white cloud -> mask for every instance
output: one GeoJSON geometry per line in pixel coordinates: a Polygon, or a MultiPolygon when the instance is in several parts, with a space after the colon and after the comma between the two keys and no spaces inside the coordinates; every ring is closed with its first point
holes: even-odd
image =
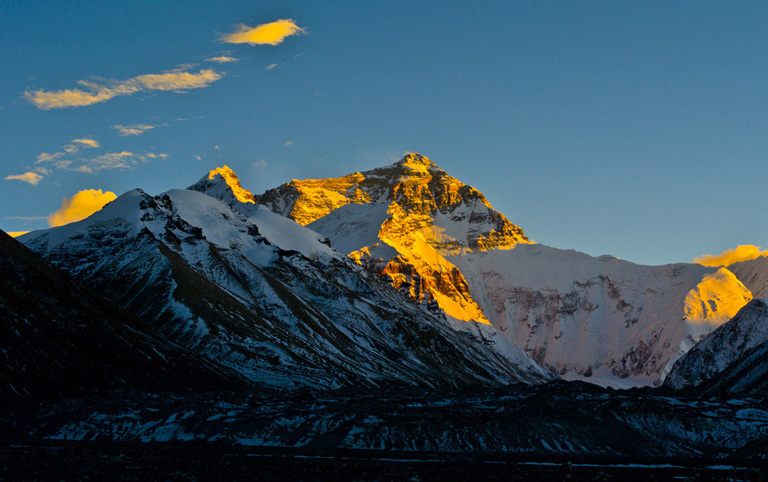
{"type": "Polygon", "coordinates": [[[262,159],[254,162],[254,166],[260,168],[264,168],[268,166],[268,162],[267,161],[262,159]]]}
{"type": "Polygon", "coordinates": [[[273,63],[275,64],[271,64],[265,67],[265,70],[271,70],[279,66],[279,64],[273,63]]]}
{"type": "MultiPolygon", "coordinates": [[[[77,82],[82,88],[66,89],[53,91],[37,90],[24,92],[24,97],[39,109],[45,110],[61,108],[86,106],[106,101],[118,96],[132,95],[139,92],[150,91],[174,91],[178,92],[190,89],[203,88],[222,78],[224,74],[212,69],[202,69],[198,72],[189,72],[181,70],[170,71],[159,74],[145,74],[122,81],[110,79],[81,80],[77,82]]],[[[189,67],[188,64],[181,67],[189,67]]]]}
{"type": "Polygon", "coordinates": [[[92,173],[103,170],[124,169],[131,169],[139,164],[147,162],[152,159],[164,159],[168,157],[167,154],[158,154],[150,152],[139,154],[128,151],[123,151],[119,152],[110,152],[98,156],[90,157],[62,158],[65,153],[61,152],[55,153],[60,155],[51,155],[43,152],[36,163],[49,163],[58,169],[88,173],[92,173]]]}

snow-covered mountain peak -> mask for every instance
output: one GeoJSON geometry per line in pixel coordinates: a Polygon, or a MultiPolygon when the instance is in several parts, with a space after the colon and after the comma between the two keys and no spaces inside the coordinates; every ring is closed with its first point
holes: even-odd
{"type": "Polygon", "coordinates": [[[755,357],[765,356],[768,340],[768,304],[765,300],[757,298],[747,304],[729,321],[723,324],[676,362],[666,380],[666,384],[677,389],[701,385],[711,381],[727,385],[750,385],[757,378],[764,376],[764,371],[750,369],[755,357]],[[727,374],[722,380],[718,380],[722,374],[727,374]]]}
{"type": "Polygon", "coordinates": [[[391,166],[403,169],[407,172],[415,173],[428,174],[429,171],[442,171],[436,164],[426,157],[416,153],[408,153],[400,160],[391,166]]]}
{"type": "MultiPolygon", "coordinates": [[[[426,157],[414,152],[389,165],[336,178],[295,180],[254,197],[254,201],[325,236],[334,248],[390,283],[409,298],[443,312],[455,328],[463,330],[477,325],[495,329],[514,345],[523,348],[534,360],[566,376],[617,386],[659,384],[678,357],[732,316],[753,296],[741,281],[744,277],[726,269],[681,264],[658,267],[641,266],[606,255],[599,257],[532,244],[520,228],[496,211],[480,191],[457,180],[426,157]]],[[[220,197],[234,209],[250,217],[256,205],[220,197]]],[[[755,275],[753,285],[763,279],[755,275]]]]}
{"type": "Polygon", "coordinates": [[[232,169],[225,165],[211,170],[189,189],[202,192],[229,204],[233,201],[237,201],[243,203],[255,203],[254,196],[251,192],[243,188],[238,178],[232,169]]]}

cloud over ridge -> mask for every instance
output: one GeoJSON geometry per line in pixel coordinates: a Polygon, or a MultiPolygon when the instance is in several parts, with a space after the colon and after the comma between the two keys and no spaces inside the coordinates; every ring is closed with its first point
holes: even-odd
{"type": "Polygon", "coordinates": [[[103,206],[117,198],[117,197],[112,191],[102,192],[102,190],[87,189],[80,191],[71,197],[62,199],[62,208],[52,213],[47,217],[48,223],[51,227],[55,227],[60,226],[81,220],[100,210],[103,206]]]}
{"type": "Polygon", "coordinates": [[[694,259],[694,262],[705,266],[714,267],[726,266],[738,262],[752,260],[762,256],[768,256],[768,250],[761,250],[760,246],[750,245],[740,245],[735,248],[729,249],[718,255],[704,255],[694,259]]]}

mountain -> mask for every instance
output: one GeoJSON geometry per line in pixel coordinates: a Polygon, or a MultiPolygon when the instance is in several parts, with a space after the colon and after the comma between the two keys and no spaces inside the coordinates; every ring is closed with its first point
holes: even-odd
{"type": "Polygon", "coordinates": [[[246,386],[248,382],[231,371],[165,339],[136,317],[122,310],[94,291],[53,266],[0,230],[0,349],[3,361],[0,365],[0,408],[15,408],[60,397],[71,397],[98,390],[124,389],[166,391],[212,391],[246,386]]]}
{"type": "MultiPolygon", "coordinates": [[[[490,325],[469,293],[466,282],[457,268],[444,256],[465,249],[509,248],[517,244],[530,242],[521,229],[510,222],[490,205],[482,193],[448,175],[427,158],[417,154],[409,154],[394,165],[333,179],[293,181],[256,197],[247,191],[241,196],[220,193],[222,188],[216,187],[205,178],[192,188],[218,198],[247,215],[259,204],[327,236],[333,247],[374,271],[391,278],[393,285],[414,300],[438,307],[452,320],[490,325]]],[[[243,192],[239,183],[231,183],[231,192],[243,192]]],[[[232,180],[232,176],[223,169],[222,181],[232,180]]]]}
{"type": "Polygon", "coordinates": [[[450,325],[457,330],[502,334],[491,338],[497,341],[503,338],[522,349],[537,362],[569,378],[616,386],[659,385],[674,361],[703,337],[729,319],[752,298],[751,292],[728,270],[689,264],[642,266],[607,256],[597,257],[533,244],[521,229],[495,210],[480,191],[455,179],[424,156],[411,153],[392,165],[336,178],[293,181],[256,196],[247,191],[240,197],[233,194],[243,188],[237,184],[229,191],[222,187],[232,176],[221,175],[219,185],[206,178],[191,188],[218,198],[245,215],[262,205],[327,237],[331,245],[374,274],[386,280],[412,300],[425,304],[435,313],[442,311],[450,325]]]}
{"type": "MultiPolygon", "coordinates": [[[[427,386],[500,385],[517,382],[539,383],[553,376],[509,343],[493,343],[482,332],[470,333],[452,331],[441,316],[408,301],[392,288],[328,246],[324,237],[257,204],[248,203],[247,215],[208,195],[192,190],[173,190],[155,197],[136,189],[124,194],[84,221],[33,233],[17,238],[38,253],[134,313],[170,339],[258,383],[272,386],[332,388],[344,386],[413,385],[427,386]]],[[[205,175],[201,182],[222,197],[238,199],[228,183],[240,184],[229,170],[217,170],[205,175]]]]}
{"type": "Polygon", "coordinates": [[[609,256],[593,257],[574,251],[561,250],[541,245],[519,246],[513,250],[470,253],[451,258],[468,279],[471,291],[495,326],[539,363],[552,369],[569,379],[582,379],[612,386],[655,385],[661,382],[675,360],[720,325],[728,320],[752,298],[750,292],[725,268],[708,268],[692,264],[677,264],[658,266],[642,266],[609,256]]]}
{"type": "Polygon", "coordinates": [[[727,267],[752,293],[755,298],[764,298],[768,297],[768,256],[760,256],[760,257],[750,260],[733,263],[727,267]]]}
{"type": "Polygon", "coordinates": [[[768,395],[768,302],[764,299],[754,299],[739,311],[733,319],[718,328],[676,362],[664,384],[675,389],[682,389],[696,387],[709,393],[731,393],[750,392],[754,395],[768,395]]]}

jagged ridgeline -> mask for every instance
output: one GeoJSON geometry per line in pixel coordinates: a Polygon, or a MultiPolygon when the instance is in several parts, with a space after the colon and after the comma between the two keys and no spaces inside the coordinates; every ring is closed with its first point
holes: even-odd
{"type": "MultiPolygon", "coordinates": [[[[521,382],[538,384],[553,377],[510,343],[492,343],[493,331],[458,332],[449,326],[440,312],[432,313],[424,305],[413,303],[380,279],[330,247],[323,236],[265,208],[248,202],[249,210],[238,210],[211,196],[192,190],[173,190],[155,197],[138,190],[127,192],[85,220],[57,228],[30,233],[20,238],[27,246],[137,315],[167,338],[240,374],[252,382],[280,387],[317,387],[417,385],[431,387],[490,386],[521,382]]],[[[227,188],[215,192],[232,200],[243,193],[224,183],[227,188]]],[[[234,183],[235,178],[222,170],[206,175],[234,183]]]]}
{"type": "Polygon", "coordinates": [[[248,217],[264,206],[321,234],[335,248],[371,273],[386,280],[409,299],[428,307],[432,313],[442,314],[453,329],[482,335],[503,352],[509,344],[522,349],[535,361],[569,379],[580,379],[605,385],[630,386],[660,384],[676,360],[710,332],[731,318],[752,298],[746,275],[757,279],[759,270],[741,266],[744,282],[726,268],[711,268],[693,264],[642,266],[608,256],[595,257],[532,243],[519,227],[495,210],[480,191],[455,179],[424,156],[411,153],[392,165],[337,178],[294,180],[257,196],[245,190],[229,168],[215,169],[190,188],[214,196],[248,217]]]}
{"type": "Polygon", "coordinates": [[[126,389],[182,392],[224,390],[247,386],[248,382],[236,373],[170,341],[136,317],[107,300],[99,293],[69,276],[0,231],[0,357],[0,384],[3,388],[0,408],[28,407],[31,403],[81,395],[96,390],[126,389]]]}
{"type": "Polygon", "coordinates": [[[659,385],[676,361],[702,338],[735,315],[753,296],[749,288],[762,280],[760,266],[713,268],[692,264],[642,266],[608,256],[595,257],[532,243],[519,227],[495,210],[480,191],[455,179],[422,155],[410,154],[391,165],[338,178],[292,181],[257,196],[246,190],[228,167],[213,169],[191,188],[151,196],[140,190],[128,192],[86,220],[58,228],[34,232],[18,238],[29,247],[135,313],[168,338],[259,383],[280,386],[410,385],[453,386],[477,384],[538,383],[559,376],[613,386],[659,385]]]}

